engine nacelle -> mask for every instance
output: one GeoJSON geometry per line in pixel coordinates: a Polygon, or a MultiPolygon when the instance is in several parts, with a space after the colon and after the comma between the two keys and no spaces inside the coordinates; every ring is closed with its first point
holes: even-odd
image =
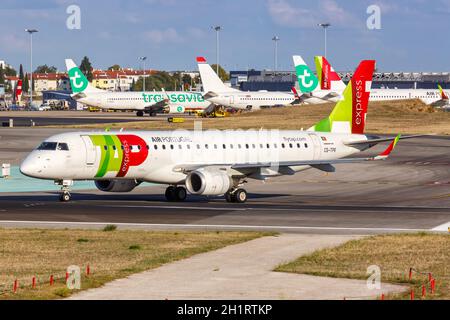
{"type": "Polygon", "coordinates": [[[196,170],[189,173],[187,177],[185,182],[187,190],[192,194],[197,195],[220,195],[224,194],[229,191],[232,187],[232,180],[230,176],[224,172],[218,171],[212,171],[196,170]]]}
{"type": "Polygon", "coordinates": [[[129,192],[131,191],[141,183],[135,180],[96,180],[95,183],[96,187],[100,190],[106,192],[129,192]]]}
{"type": "Polygon", "coordinates": [[[185,107],[178,105],[170,105],[165,108],[165,111],[170,114],[184,113],[185,111],[185,107]]]}

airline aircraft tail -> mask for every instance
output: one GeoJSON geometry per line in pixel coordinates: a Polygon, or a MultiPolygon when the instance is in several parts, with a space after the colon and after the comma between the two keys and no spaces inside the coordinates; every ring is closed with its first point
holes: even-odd
{"type": "Polygon", "coordinates": [[[96,88],[90,84],[88,80],[85,76],[77,66],[72,59],[65,59],[65,62],[73,94],[87,93],[104,92],[103,90],[96,88]]]}
{"type": "Polygon", "coordinates": [[[321,56],[315,56],[315,63],[316,67],[317,75],[319,79],[321,90],[329,90],[340,93],[345,89],[345,85],[338,74],[334,70],[331,65],[325,57],[321,56]]]}
{"type": "Polygon", "coordinates": [[[196,58],[198,65],[198,67],[203,87],[203,91],[206,93],[210,92],[217,93],[240,91],[233,88],[226,86],[216,73],[207,62],[204,57],[198,57],[196,58]]]}
{"type": "Polygon", "coordinates": [[[302,58],[301,56],[296,55],[293,56],[293,60],[299,85],[300,91],[303,93],[309,93],[319,89],[318,86],[318,78],[314,74],[309,67],[302,58]]]}
{"type": "Polygon", "coordinates": [[[329,116],[316,124],[308,130],[312,131],[342,133],[362,134],[364,133],[367,111],[373,74],[375,67],[375,60],[362,60],[343,93],[343,98],[337,103],[329,116]]]}

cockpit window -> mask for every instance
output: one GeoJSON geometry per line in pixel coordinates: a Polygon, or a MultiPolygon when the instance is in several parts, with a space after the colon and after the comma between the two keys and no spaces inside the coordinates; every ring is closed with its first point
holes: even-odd
{"type": "Polygon", "coordinates": [[[40,146],[36,149],[39,150],[56,150],[57,144],[56,142],[42,142],[40,146]]]}
{"type": "Polygon", "coordinates": [[[68,151],[69,149],[67,143],[58,143],[57,150],[68,151]]]}
{"type": "Polygon", "coordinates": [[[36,149],[39,150],[53,151],[56,150],[67,151],[69,150],[68,145],[67,143],[48,142],[44,142],[36,149]]]}

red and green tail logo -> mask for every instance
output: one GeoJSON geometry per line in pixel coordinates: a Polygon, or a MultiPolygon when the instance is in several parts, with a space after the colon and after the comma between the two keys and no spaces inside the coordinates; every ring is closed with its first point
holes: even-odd
{"type": "Polygon", "coordinates": [[[331,90],[331,85],[332,81],[339,81],[341,80],[340,76],[336,73],[329,63],[325,57],[321,56],[316,56],[315,59],[316,68],[317,74],[322,91],[323,90],[331,90]]]}

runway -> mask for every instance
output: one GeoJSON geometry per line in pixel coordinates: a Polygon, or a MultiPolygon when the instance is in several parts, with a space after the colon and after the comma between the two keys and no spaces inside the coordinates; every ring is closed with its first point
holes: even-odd
{"type": "MultiPolygon", "coordinates": [[[[56,192],[12,193],[0,195],[0,226],[76,228],[98,228],[111,223],[123,228],[133,228],[175,230],[254,230],[324,234],[363,234],[428,231],[438,227],[445,232],[445,224],[450,221],[450,137],[422,137],[400,142],[389,160],[348,165],[338,165],[336,173],[328,174],[313,169],[290,176],[276,178],[266,183],[251,181],[245,186],[249,193],[249,201],[244,204],[229,204],[219,197],[189,197],[185,203],[166,202],[163,195],[165,186],[153,186],[138,188],[132,192],[123,194],[103,193],[99,191],[74,191],[72,203],[60,203],[56,192]]],[[[375,154],[386,147],[382,144],[363,154],[375,154]]]]}

